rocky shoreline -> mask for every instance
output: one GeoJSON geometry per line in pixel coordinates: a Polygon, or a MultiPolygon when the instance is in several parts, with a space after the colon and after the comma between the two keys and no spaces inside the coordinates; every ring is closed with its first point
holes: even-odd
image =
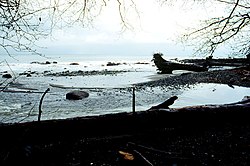
{"type": "MultiPolygon", "coordinates": [[[[5,134],[1,136],[0,165],[6,166],[11,165],[44,165],[48,166],[57,165],[73,165],[77,166],[84,165],[98,166],[103,165],[111,166],[118,165],[122,166],[129,165],[229,165],[249,165],[250,161],[250,151],[249,147],[250,143],[250,123],[247,121],[243,123],[226,123],[219,126],[211,122],[202,127],[199,122],[198,115],[185,120],[186,123],[175,121],[178,125],[162,126],[158,128],[145,128],[141,125],[142,130],[136,130],[139,122],[135,121],[132,125],[129,121],[119,121],[119,117],[125,114],[117,114],[118,120],[121,125],[126,132],[122,133],[117,126],[109,122],[99,122],[94,124],[95,128],[90,124],[87,129],[83,124],[79,124],[74,121],[70,121],[76,128],[71,128],[67,125],[62,125],[59,132],[70,131],[70,134],[64,134],[67,136],[56,139],[59,136],[48,139],[45,134],[54,134],[49,127],[45,129],[34,123],[30,128],[26,128],[20,133],[0,128],[0,131],[5,134]],[[111,133],[106,133],[99,128],[104,125],[109,126],[106,129],[111,133]],[[82,127],[89,131],[90,135],[86,135],[84,130],[75,130],[82,127]],[[110,125],[118,130],[110,131],[110,125]],[[38,139],[31,139],[31,135],[38,139]],[[37,138],[36,134],[43,135],[37,138]],[[133,158],[128,159],[132,154],[133,158]],[[135,131],[130,134],[130,130],[135,131]],[[35,131],[35,134],[29,131],[35,131]],[[34,130],[34,126],[38,127],[34,130]]],[[[190,85],[198,83],[215,83],[226,84],[233,88],[234,85],[250,87],[250,69],[245,67],[232,69],[210,71],[195,73],[186,73],[168,76],[159,80],[136,84],[133,85],[138,89],[142,89],[146,87],[174,87],[190,85]]],[[[157,122],[146,123],[146,125],[152,127],[157,122]]],[[[86,117],[87,120],[91,121],[91,117],[86,117]]],[[[108,100],[106,96],[103,96],[104,100],[108,100]]],[[[53,124],[58,127],[56,122],[53,124]]],[[[92,117],[95,120],[99,118],[92,117]]]]}
{"type": "Polygon", "coordinates": [[[242,67],[244,68],[240,68],[221,70],[208,71],[202,72],[184,73],[179,75],[173,76],[169,76],[165,78],[159,80],[136,84],[136,86],[142,87],[145,86],[155,87],[156,86],[173,86],[190,85],[198,83],[215,83],[233,85],[248,87],[250,87],[250,67],[242,67]]]}

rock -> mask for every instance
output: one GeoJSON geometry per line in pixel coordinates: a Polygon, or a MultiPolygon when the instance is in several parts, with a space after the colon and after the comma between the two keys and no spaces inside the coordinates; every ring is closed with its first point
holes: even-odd
{"type": "Polygon", "coordinates": [[[47,61],[46,60],[45,64],[51,64],[51,62],[47,61]]]}
{"type": "MultiPolygon", "coordinates": [[[[34,64],[47,65],[52,63],[48,61],[44,62],[33,61],[33,62],[30,63],[32,64],[34,64]]],[[[53,63],[54,63],[54,62],[53,61],[53,63]]]]}
{"type": "Polygon", "coordinates": [[[76,90],[75,90],[73,91],[72,91],[66,94],[66,99],[71,100],[80,100],[84,98],[87,98],[89,95],[90,94],[84,91],[76,90]]]}
{"type": "Polygon", "coordinates": [[[117,66],[121,64],[121,63],[108,62],[106,66],[117,66]]]}
{"type": "Polygon", "coordinates": [[[1,78],[12,78],[12,75],[10,74],[5,74],[1,76],[3,77],[1,78]]]}
{"type": "Polygon", "coordinates": [[[70,63],[70,65],[79,65],[79,63],[73,62],[74,63],[70,63]]]}

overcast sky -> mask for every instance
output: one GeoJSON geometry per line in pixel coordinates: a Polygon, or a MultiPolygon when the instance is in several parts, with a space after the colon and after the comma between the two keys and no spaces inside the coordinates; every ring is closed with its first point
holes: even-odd
{"type": "Polygon", "coordinates": [[[117,7],[110,5],[108,7],[104,8],[100,16],[96,18],[90,27],[84,28],[76,25],[70,28],[55,29],[50,37],[38,41],[37,44],[46,48],[39,49],[40,52],[46,55],[58,54],[87,55],[85,54],[122,55],[142,55],[146,54],[149,55],[155,52],[161,52],[168,55],[185,56],[191,56],[193,48],[185,47],[177,40],[187,27],[196,27],[198,24],[200,19],[203,19],[212,15],[211,10],[208,10],[207,6],[200,5],[199,7],[195,6],[189,6],[187,9],[178,5],[172,6],[161,6],[155,1],[136,0],[138,12],[137,13],[132,10],[127,13],[127,19],[132,28],[128,29],[121,33],[122,28],[117,7]]]}

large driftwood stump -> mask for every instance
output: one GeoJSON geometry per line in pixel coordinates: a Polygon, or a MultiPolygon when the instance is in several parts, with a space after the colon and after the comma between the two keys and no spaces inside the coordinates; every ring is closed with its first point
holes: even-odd
{"type": "Polygon", "coordinates": [[[207,67],[203,66],[201,66],[193,64],[185,64],[177,63],[169,61],[166,60],[162,58],[162,55],[164,54],[158,53],[157,53],[153,55],[153,60],[156,66],[160,72],[160,73],[165,74],[172,74],[172,71],[175,70],[185,70],[199,72],[206,71],[208,70],[207,67]]]}

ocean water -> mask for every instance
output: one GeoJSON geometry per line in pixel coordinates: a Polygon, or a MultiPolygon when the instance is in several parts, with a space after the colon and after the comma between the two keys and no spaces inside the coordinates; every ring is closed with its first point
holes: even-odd
{"type": "MultiPolygon", "coordinates": [[[[131,104],[131,87],[135,84],[152,80],[156,74],[156,69],[151,61],[151,56],[130,56],[126,57],[122,56],[105,56],[83,55],[54,55],[49,57],[31,56],[21,55],[14,58],[5,57],[0,64],[0,74],[9,73],[17,78],[9,79],[0,78],[1,88],[7,87],[8,92],[0,92],[0,122],[8,122],[31,121],[37,119],[38,107],[39,101],[43,92],[48,88],[51,89],[44,99],[43,106],[44,111],[42,119],[58,119],[79,116],[100,115],[98,114],[115,113],[130,110],[131,104]],[[65,94],[75,89],[81,89],[87,91],[90,95],[87,99],[78,101],[70,101],[65,99],[65,94]],[[97,71],[97,74],[69,76],[54,76],[53,73],[72,72],[77,71],[97,71]],[[111,66],[107,66],[108,62],[115,63],[119,63],[119,65],[111,66]],[[20,75],[20,73],[32,73],[30,78],[25,75],[20,75]],[[49,76],[44,76],[45,71],[53,74],[49,76]],[[47,61],[51,62],[51,64],[42,64],[47,61]],[[69,65],[72,63],[77,63],[80,65],[69,65]],[[106,72],[111,72],[106,74],[106,72]],[[29,91],[32,93],[27,93],[29,91]]],[[[139,105],[143,106],[143,103],[138,103],[139,105]]]]}
{"type": "MultiPolygon", "coordinates": [[[[100,70],[105,69],[105,67],[108,62],[119,63],[123,64],[125,63],[129,65],[125,65],[115,66],[115,68],[120,69],[125,69],[130,68],[133,63],[141,62],[145,62],[150,63],[152,59],[153,56],[151,55],[118,56],[114,55],[106,56],[108,55],[94,55],[88,54],[90,55],[50,55],[46,56],[32,55],[19,55],[12,57],[6,55],[4,56],[2,55],[0,60],[1,70],[1,71],[10,70],[10,66],[13,71],[21,72],[27,70],[35,70],[40,71],[45,69],[49,70],[60,71],[66,69],[64,68],[75,70],[79,69],[84,70],[100,70]],[[51,62],[55,62],[58,64],[47,65],[45,66],[37,64],[30,64],[33,62],[37,62],[44,63],[47,61],[51,62]],[[79,63],[79,65],[77,66],[72,66],[68,65],[71,63],[79,63]]],[[[111,68],[112,70],[112,67],[108,67],[111,68]]]]}
{"type": "MultiPolygon", "coordinates": [[[[160,79],[169,75],[161,75],[157,74],[156,68],[151,60],[153,55],[135,56],[111,56],[89,55],[55,55],[47,57],[21,55],[14,58],[6,57],[0,62],[0,74],[9,73],[16,76],[16,78],[8,79],[0,78],[1,88],[7,87],[8,92],[0,92],[0,122],[6,123],[9,122],[20,122],[37,120],[39,102],[44,91],[48,88],[50,88],[44,99],[42,107],[43,111],[42,120],[53,119],[71,118],[78,116],[87,116],[123,112],[130,112],[132,103],[132,93],[131,88],[137,83],[160,79]],[[86,99],[75,101],[66,100],[65,96],[70,90],[80,89],[87,92],[91,95],[86,99]],[[55,76],[57,75],[44,76],[45,72],[56,73],[66,72],[70,73],[78,70],[85,71],[99,71],[99,74],[80,75],[72,76],[55,76]],[[121,65],[107,66],[109,62],[118,63],[121,65]],[[31,77],[24,75],[18,75],[21,73],[33,73],[31,77]],[[30,63],[32,62],[46,63],[46,61],[53,62],[49,64],[30,63]],[[80,65],[70,65],[70,63],[77,63],[80,65]],[[106,71],[112,71],[106,75],[106,71]]],[[[160,103],[176,94],[179,98],[172,107],[180,107],[193,105],[212,104],[222,104],[240,101],[243,97],[250,94],[250,88],[246,88],[234,86],[233,88],[226,85],[212,84],[199,84],[185,87],[147,87],[136,90],[136,110],[141,111],[146,110],[152,106],[160,103]]],[[[180,72],[176,72],[173,74],[180,74],[180,72]]]]}

